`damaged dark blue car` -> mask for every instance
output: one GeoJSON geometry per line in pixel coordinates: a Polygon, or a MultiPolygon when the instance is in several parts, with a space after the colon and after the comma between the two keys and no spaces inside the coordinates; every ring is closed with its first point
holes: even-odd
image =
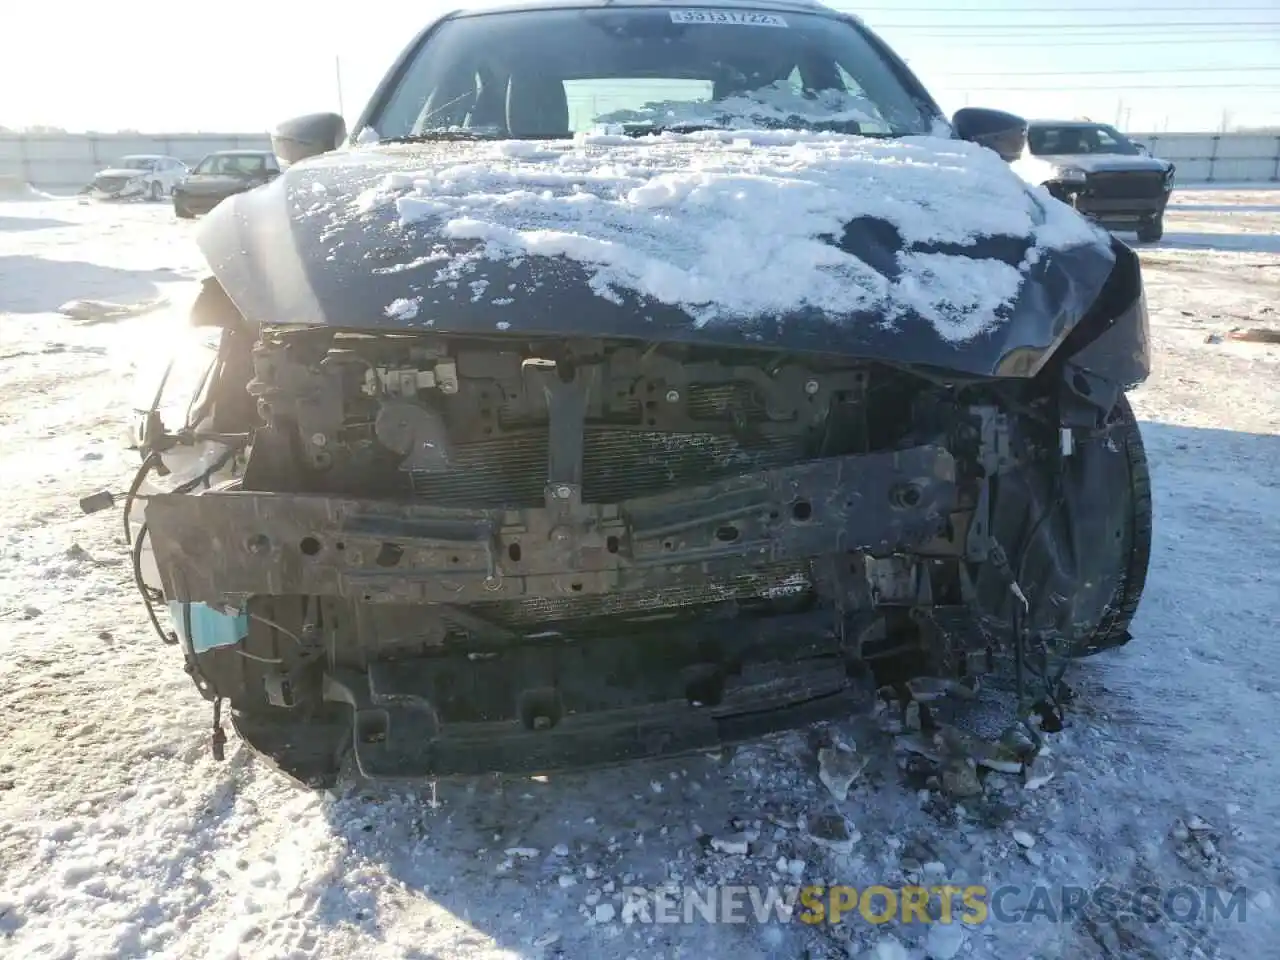
{"type": "Polygon", "coordinates": [[[159,631],[177,644],[192,680],[252,748],[307,785],[332,784],[349,761],[366,778],[421,778],[486,772],[537,773],[706,749],[837,716],[864,707],[880,687],[934,677],[971,685],[992,671],[1011,670],[1026,708],[1056,704],[1066,663],[1127,642],[1146,576],[1151,536],[1150,482],[1139,429],[1124,392],[1149,375],[1146,304],[1137,256],[1040,189],[997,179],[1027,226],[1020,234],[985,233],[949,195],[923,195],[875,150],[919,150],[946,157],[956,182],[1021,150],[1026,124],[1007,113],[967,108],[949,121],[903,62],[857,19],[815,4],[785,0],[692,4],[573,1],[450,14],[422,31],[393,66],[350,135],[340,117],[316,114],[281,125],[273,148],[288,166],[274,182],[223,201],[199,228],[210,270],[191,318],[219,341],[182,424],[146,410],[139,433],[145,472],[169,470],[182,451],[202,450],[196,475],[129,505],[137,581],[159,631]],[[643,181],[657,169],[751,169],[754,144],[784,150],[854,151],[883,202],[815,239],[830,251],[824,276],[852,276],[847,307],[815,299],[742,315],[619,281],[618,229],[603,252],[574,255],[562,237],[591,234],[583,219],[506,221],[512,209],[623,209],[628,193],[604,196],[574,160],[609,150],[610,177],[643,181]],[[457,179],[498,176],[483,160],[497,155],[552,172],[480,195],[457,179]],[[953,293],[990,275],[1014,277],[1010,297],[993,309],[953,293]],[[927,304],[991,314],[967,336],[946,336],[927,304]],[[900,200],[949,227],[931,238],[882,213],[900,200]],[[947,288],[910,264],[951,263],[947,288]],[[443,216],[407,218],[406,196],[443,216]],[[1058,223],[1075,240],[1056,242],[1042,225],[1058,223]]]}

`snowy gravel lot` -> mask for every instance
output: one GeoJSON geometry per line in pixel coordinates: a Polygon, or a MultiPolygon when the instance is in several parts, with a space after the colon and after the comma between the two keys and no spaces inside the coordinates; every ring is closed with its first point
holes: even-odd
{"type": "Polygon", "coordinates": [[[1013,776],[988,776],[984,794],[961,802],[928,789],[873,719],[786,736],[723,754],[552,779],[443,782],[437,792],[353,787],[332,795],[301,792],[232,743],[224,764],[209,757],[210,711],[183,674],[177,652],[151,634],[132,588],[117,511],[81,517],[77,497],[126,482],[137,462],[119,441],[136,371],[171,335],[201,270],[190,232],[166,205],[91,206],[47,198],[0,204],[0,745],[0,956],[19,958],[207,957],[212,958],[803,958],[1259,958],[1273,955],[1280,932],[1280,745],[1275,730],[1280,683],[1280,346],[1227,339],[1232,327],[1280,326],[1280,190],[1183,190],[1177,194],[1162,244],[1141,248],[1153,317],[1156,372],[1134,396],[1153,465],[1157,530],[1150,582],[1130,646],[1081,665],[1073,674],[1079,695],[1066,730],[1051,737],[1054,779],[1031,791],[1013,776]],[[674,883],[904,883],[936,884],[1049,885],[1246,886],[1244,922],[1036,921],[959,926],[872,925],[853,913],[841,925],[648,923],[628,907],[623,888],[674,883]],[[816,743],[833,736],[854,744],[869,764],[841,803],[817,779],[816,743]],[[134,301],[169,296],[174,308],[115,323],[79,324],[53,311],[72,297],[134,301]],[[856,827],[850,853],[815,844],[802,824],[840,812],[856,827]]]}

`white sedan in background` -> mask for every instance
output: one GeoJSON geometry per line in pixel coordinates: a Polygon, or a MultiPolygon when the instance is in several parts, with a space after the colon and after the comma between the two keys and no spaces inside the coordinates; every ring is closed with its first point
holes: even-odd
{"type": "Polygon", "coordinates": [[[96,199],[144,198],[155,201],[170,198],[176,187],[186,179],[189,171],[183,162],[175,158],[162,155],[130,155],[122,158],[113,166],[98,172],[82,192],[96,199]]]}

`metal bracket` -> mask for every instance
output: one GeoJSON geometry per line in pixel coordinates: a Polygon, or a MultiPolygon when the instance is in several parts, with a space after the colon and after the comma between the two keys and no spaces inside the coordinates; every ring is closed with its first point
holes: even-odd
{"type": "Polygon", "coordinates": [[[324,647],[317,647],[309,651],[287,671],[270,671],[265,674],[263,681],[267,701],[273,706],[287,708],[295,707],[299,702],[295,694],[298,682],[309,667],[324,656],[324,647]]]}
{"type": "Polygon", "coordinates": [[[980,416],[980,460],[987,477],[1004,472],[1013,465],[1013,456],[1011,448],[1009,427],[1007,415],[990,406],[972,408],[980,416]]]}
{"type": "Polygon", "coordinates": [[[582,502],[582,486],[586,421],[592,393],[599,381],[600,367],[596,365],[574,368],[558,363],[554,368],[546,366],[527,366],[524,371],[544,392],[548,412],[549,434],[547,482],[544,488],[544,502],[552,521],[548,536],[554,550],[573,566],[580,564],[585,551],[599,552],[606,541],[595,525],[595,512],[585,508],[582,502]]]}

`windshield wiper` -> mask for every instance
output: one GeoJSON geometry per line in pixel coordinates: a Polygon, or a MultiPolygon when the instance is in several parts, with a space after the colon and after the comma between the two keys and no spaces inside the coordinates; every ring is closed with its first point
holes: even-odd
{"type": "Polygon", "coordinates": [[[689,133],[712,130],[725,130],[730,128],[714,124],[698,123],[677,123],[665,125],[647,122],[631,122],[622,124],[622,134],[631,137],[639,137],[670,132],[675,133],[689,133]]]}
{"type": "Polygon", "coordinates": [[[758,121],[754,126],[736,126],[711,123],[677,122],[665,125],[647,122],[624,122],[622,133],[627,136],[638,137],[669,132],[678,134],[705,131],[744,132],[753,129],[796,129],[812,133],[835,133],[879,139],[888,139],[910,135],[908,131],[897,129],[886,131],[862,131],[860,122],[849,120],[806,120],[795,124],[787,120],[769,120],[758,121]]]}
{"type": "Polygon", "coordinates": [[[419,143],[449,141],[471,141],[505,139],[504,135],[498,131],[486,132],[459,130],[461,131],[441,131],[425,131],[420,133],[380,138],[377,142],[385,144],[396,144],[419,143]]]}

